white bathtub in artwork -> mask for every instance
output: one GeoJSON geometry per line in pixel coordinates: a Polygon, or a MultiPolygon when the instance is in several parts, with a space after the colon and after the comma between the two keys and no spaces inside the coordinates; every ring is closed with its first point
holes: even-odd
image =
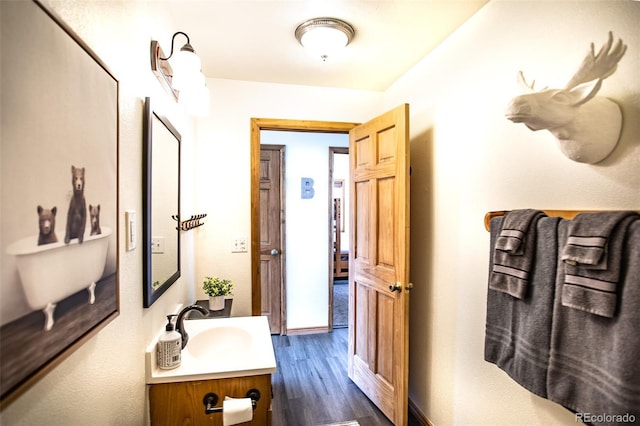
{"type": "Polygon", "coordinates": [[[75,239],[68,244],[60,242],[37,246],[37,236],[28,237],[17,241],[7,247],[7,253],[14,256],[19,274],[29,307],[33,310],[43,310],[46,316],[45,329],[50,330],[54,323],[54,312],[57,302],[62,300],[83,289],[88,289],[88,303],[93,304],[95,300],[95,284],[102,277],[106,263],[109,240],[112,230],[108,227],[103,227],[100,235],[86,236],[82,245],[75,239]]]}

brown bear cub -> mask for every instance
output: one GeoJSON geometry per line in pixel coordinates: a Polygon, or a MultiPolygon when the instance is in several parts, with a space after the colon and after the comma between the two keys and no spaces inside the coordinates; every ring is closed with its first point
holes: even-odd
{"type": "Polygon", "coordinates": [[[83,242],[87,213],[86,204],[84,196],[85,176],[85,169],[71,166],[72,176],[73,195],[70,202],[67,218],[66,232],[64,241],[66,245],[74,238],[78,238],[79,243],[83,242]]]}
{"type": "Polygon", "coordinates": [[[55,233],[55,218],[57,211],[57,207],[54,206],[52,209],[45,209],[39,205],[37,209],[39,220],[39,230],[38,245],[42,245],[47,244],[54,243],[58,241],[57,237],[55,233]]]}
{"type": "Polygon", "coordinates": [[[97,235],[101,234],[100,221],[100,204],[93,206],[90,203],[89,206],[90,224],[91,228],[90,235],[97,235]]]}

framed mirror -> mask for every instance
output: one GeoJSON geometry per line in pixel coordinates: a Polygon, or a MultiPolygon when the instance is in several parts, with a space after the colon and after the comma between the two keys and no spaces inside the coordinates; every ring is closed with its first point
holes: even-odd
{"type": "Polygon", "coordinates": [[[144,141],[144,157],[143,186],[144,190],[143,213],[143,303],[145,308],[150,307],[180,276],[180,237],[178,228],[180,215],[180,152],[181,136],[169,120],[153,111],[150,98],[145,98],[143,135],[144,141]]]}

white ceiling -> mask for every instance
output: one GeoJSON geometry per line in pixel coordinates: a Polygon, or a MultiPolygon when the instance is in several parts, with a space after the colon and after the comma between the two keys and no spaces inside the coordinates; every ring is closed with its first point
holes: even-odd
{"type": "MultiPolygon", "coordinates": [[[[169,21],[175,31],[182,31],[188,34],[192,45],[202,60],[202,70],[206,77],[215,78],[382,91],[432,50],[484,5],[488,0],[264,0],[163,0],[156,3],[157,7],[169,21]],[[294,31],[300,23],[315,17],[331,17],[346,20],[356,29],[356,35],[340,57],[329,58],[326,62],[308,55],[294,37],[294,31]]],[[[171,39],[169,34],[160,41],[163,49],[167,54],[171,47],[163,41],[171,39]]],[[[185,41],[180,36],[175,39],[178,49],[185,41]]]]}

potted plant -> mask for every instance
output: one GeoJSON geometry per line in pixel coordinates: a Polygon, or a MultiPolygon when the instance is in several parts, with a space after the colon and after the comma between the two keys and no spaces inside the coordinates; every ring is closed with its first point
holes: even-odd
{"type": "Polygon", "coordinates": [[[216,277],[205,277],[203,284],[203,289],[209,297],[209,310],[220,310],[224,309],[225,303],[225,296],[233,295],[232,291],[233,289],[233,283],[229,280],[216,277]]]}

